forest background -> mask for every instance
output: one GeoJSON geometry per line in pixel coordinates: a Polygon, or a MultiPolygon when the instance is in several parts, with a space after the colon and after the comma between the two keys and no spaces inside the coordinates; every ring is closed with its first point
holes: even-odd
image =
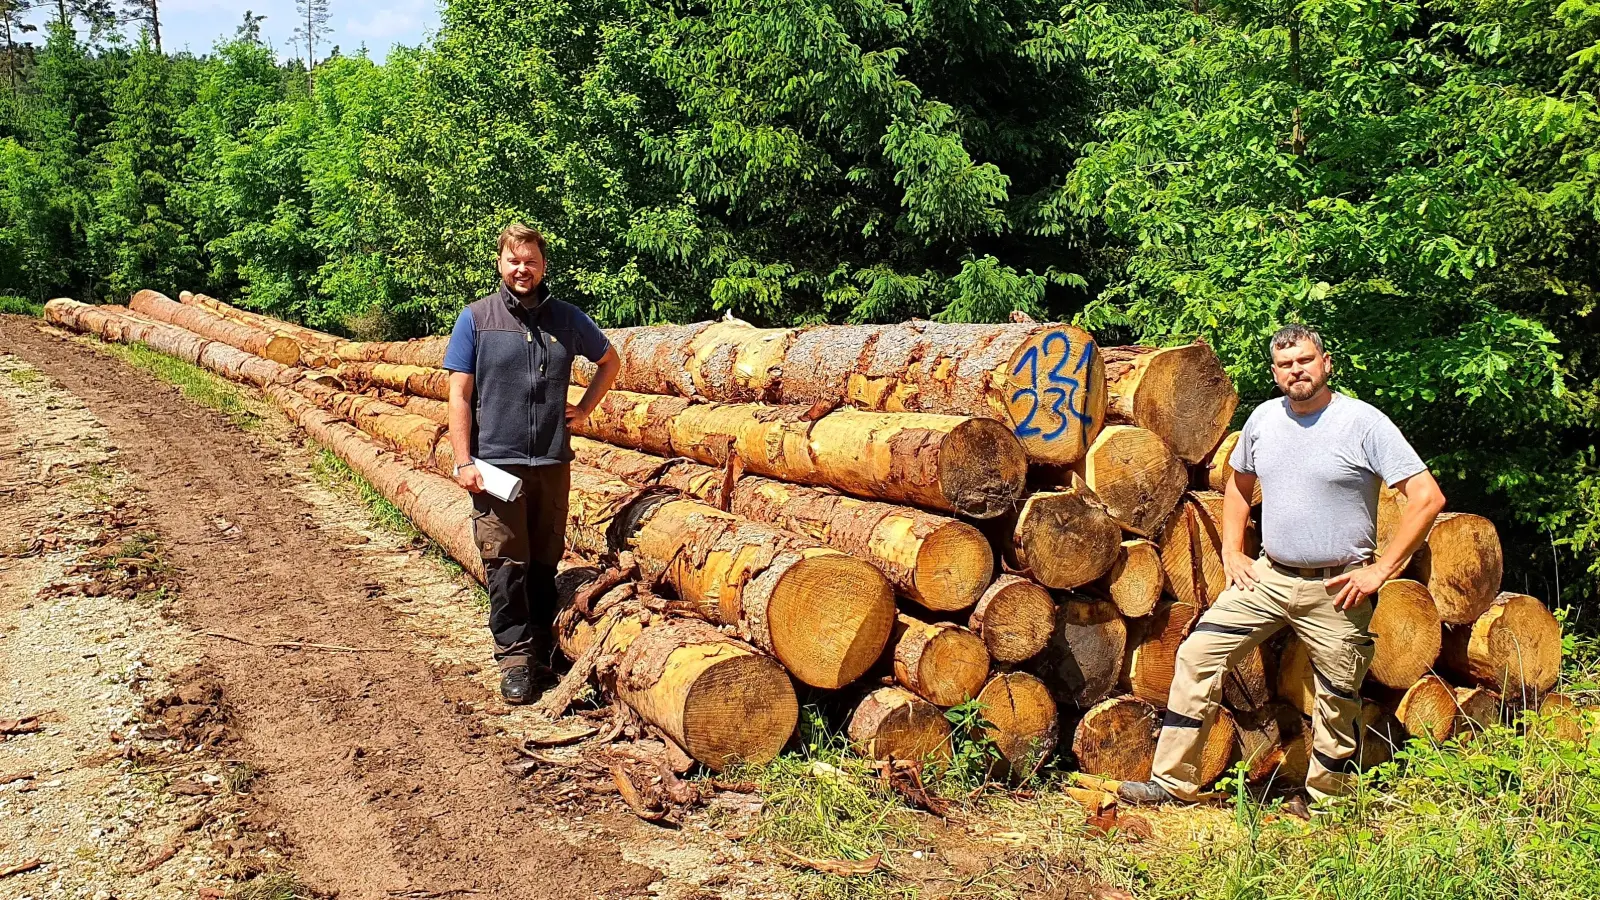
{"type": "Polygon", "coordinates": [[[1595,449],[1600,387],[1600,4],[1582,0],[1117,0],[1067,3],[1018,0],[550,0],[447,0],[437,35],[380,63],[358,55],[282,63],[249,20],[207,55],[162,53],[147,31],[134,41],[97,25],[94,0],[49,0],[60,12],[32,44],[22,44],[20,0],[0,0],[5,72],[0,87],[0,295],[118,302],[139,288],[190,289],[347,335],[386,340],[442,331],[464,303],[494,288],[493,235],[510,219],[527,220],[549,236],[552,287],[611,326],[735,315],[763,325],[904,320],[1004,321],[1012,310],[1084,324],[1104,343],[1209,341],[1226,361],[1248,409],[1271,395],[1263,342],[1277,324],[1297,320],[1322,328],[1336,356],[1336,386],[1389,412],[1439,472],[1452,507],[1490,515],[1507,545],[1506,587],[1564,603],[1580,629],[1600,628],[1600,466],[1595,449]]]}

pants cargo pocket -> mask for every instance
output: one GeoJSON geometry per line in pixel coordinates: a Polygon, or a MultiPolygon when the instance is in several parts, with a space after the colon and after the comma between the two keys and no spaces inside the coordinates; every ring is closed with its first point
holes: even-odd
{"type": "Polygon", "coordinates": [[[1348,692],[1353,695],[1357,692],[1372,662],[1375,651],[1375,642],[1371,636],[1360,635],[1344,639],[1341,671],[1337,677],[1348,678],[1348,682],[1338,686],[1342,689],[1348,688],[1348,692]]]}
{"type": "Polygon", "coordinates": [[[511,531],[492,511],[474,511],[472,518],[474,538],[481,556],[485,560],[502,558],[506,556],[506,548],[513,538],[511,531]]]}

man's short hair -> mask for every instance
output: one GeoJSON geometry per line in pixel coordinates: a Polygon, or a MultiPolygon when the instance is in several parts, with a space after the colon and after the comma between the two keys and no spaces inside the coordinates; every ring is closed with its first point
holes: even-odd
{"type": "Polygon", "coordinates": [[[497,253],[503,253],[507,247],[520,247],[532,244],[538,248],[541,257],[547,257],[545,240],[541,232],[520,222],[512,222],[503,228],[498,237],[497,244],[497,253]]]}
{"type": "Polygon", "coordinates": [[[1272,336],[1269,342],[1268,350],[1269,362],[1271,362],[1275,351],[1292,347],[1302,341],[1310,341],[1319,353],[1326,353],[1323,340],[1318,331],[1298,323],[1281,326],[1272,336]]]}

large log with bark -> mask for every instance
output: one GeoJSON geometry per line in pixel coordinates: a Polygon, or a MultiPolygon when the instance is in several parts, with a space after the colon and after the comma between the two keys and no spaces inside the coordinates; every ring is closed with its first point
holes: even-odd
{"type": "Polygon", "coordinates": [[[729,490],[727,472],[680,458],[671,460],[583,438],[571,439],[576,462],[600,469],[636,484],[662,484],[741,516],[804,535],[877,566],[902,593],[932,611],[952,611],[972,607],[993,577],[993,552],[984,534],[968,523],[910,507],[857,499],[828,490],[751,476],[736,479],[729,490]]]}
{"type": "Polygon", "coordinates": [[[1199,342],[1181,347],[1159,348],[1135,346],[1103,348],[1107,389],[1106,423],[1138,425],[1155,433],[1186,463],[1197,463],[1206,458],[1225,434],[1239,398],[1219,359],[1209,346],[1199,342]]]}
{"type": "MultiPolygon", "coordinates": [[[[988,519],[1004,513],[1022,496],[1027,464],[1021,447],[1005,428],[991,419],[917,413],[885,413],[840,409],[818,417],[807,407],[695,403],[683,398],[647,395],[612,390],[577,432],[586,437],[665,456],[682,456],[717,467],[735,464],[749,473],[801,484],[831,487],[855,495],[988,519]]],[[[574,387],[570,399],[577,403],[583,389],[574,387]]]]}
{"type": "Polygon", "coordinates": [[[857,753],[873,759],[884,760],[894,759],[920,761],[928,758],[949,759],[952,752],[951,736],[952,728],[943,711],[928,701],[901,687],[887,685],[868,694],[853,711],[846,733],[857,753]]]}
{"type": "Polygon", "coordinates": [[[1559,675],[1562,648],[1561,625],[1539,600],[1527,595],[1502,591],[1489,608],[1472,625],[1452,627],[1444,639],[1441,660],[1445,668],[1470,684],[1480,685],[1513,697],[1522,695],[1537,698],[1554,687],[1559,675]]]}
{"type": "Polygon", "coordinates": [[[986,589],[969,617],[968,627],[985,642],[993,662],[1003,665],[1013,665],[1031,659],[1045,649],[1055,629],[1057,608],[1048,591],[1033,581],[1016,575],[1003,574],[986,589]]]}
{"type": "Polygon", "coordinates": [[[1369,627],[1375,642],[1374,656],[1367,677],[1390,688],[1403,689],[1413,684],[1431,669],[1441,650],[1442,632],[1438,609],[1423,583],[1408,579],[1395,579],[1386,582],[1380,590],[1369,627]]]}
{"type": "Polygon", "coordinates": [[[201,307],[183,305],[154,290],[141,290],[133,295],[129,303],[130,309],[147,317],[183,328],[209,340],[222,342],[252,355],[262,357],[286,366],[296,365],[300,361],[301,349],[299,343],[284,333],[265,330],[227,319],[201,307]]]}
{"type": "MultiPolygon", "coordinates": [[[[809,329],[759,329],[742,322],[728,321],[675,326],[612,330],[608,332],[623,361],[617,387],[627,391],[670,394],[731,403],[756,402],[802,405],[841,403],[866,410],[972,416],[998,420],[1020,440],[1031,461],[1065,466],[1079,458],[1099,430],[1105,409],[1104,366],[1092,336],[1072,326],[1056,324],[953,325],[919,321],[892,325],[822,326],[809,329]]],[[[586,384],[589,366],[575,367],[575,380],[586,384]]]]}
{"type": "Polygon", "coordinates": [[[1109,572],[1098,583],[1097,588],[1111,599],[1125,617],[1134,618],[1146,616],[1153,610],[1162,593],[1164,578],[1158,549],[1154,543],[1140,538],[1122,541],[1117,558],[1109,572]]]}
{"type": "Polygon", "coordinates": [[[1191,604],[1165,601],[1157,604],[1153,614],[1141,626],[1138,638],[1128,655],[1127,674],[1128,687],[1136,698],[1161,707],[1166,707],[1175,670],[1177,653],[1182,643],[1199,617],[1199,610],[1191,604]]]}
{"type": "Polygon", "coordinates": [[[1185,492],[1188,476],[1182,462],[1154,432],[1128,425],[1115,425],[1104,428],[1074,469],[1104,505],[1111,518],[1128,531],[1143,537],[1155,537],[1185,492]]]}
{"type": "Polygon", "coordinates": [[[737,627],[741,637],[777,657],[796,678],[815,687],[838,688],[860,677],[881,654],[894,624],[893,588],[874,566],[801,536],[745,519],[661,489],[638,488],[599,470],[575,464],[572,468],[567,537],[569,546],[593,558],[608,552],[633,551],[647,580],[668,584],[710,622],[737,627]]]}
{"type": "Polygon", "coordinates": [[[1061,490],[1038,491],[1028,495],[1014,515],[1008,513],[994,520],[990,529],[1006,563],[1013,570],[1051,588],[1070,589],[1088,584],[1105,575],[1116,562],[1120,546],[1121,531],[1094,494],[1080,482],[1061,490]]]}
{"type": "MultiPolygon", "coordinates": [[[[1188,492],[1169,518],[1161,532],[1159,543],[1165,589],[1172,598],[1202,609],[1209,607],[1228,586],[1222,558],[1223,496],[1214,492],[1188,492]]],[[[1254,557],[1259,549],[1259,538],[1253,524],[1246,527],[1244,546],[1245,555],[1254,557]]]]}
{"type": "Polygon", "coordinates": [[[331,355],[334,347],[346,341],[333,335],[252,311],[233,306],[208,295],[181,291],[178,298],[181,304],[197,306],[224,318],[264,331],[285,336],[298,344],[301,354],[298,365],[319,366],[337,362],[331,355]]]}
{"type": "Polygon", "coordinates": [[[1001,757],[996,766],[998,773],[1015,777],[1025,777],[1036,772],[1055,750],[1059,739],[1059,714],[1057,706],[1048,689],[1037,677],[1025,672],[1003,672],[991,678],[977,697],[981,717],[987,725],[982,736],[992,743],[1001,757]]]}
{"type": "Polygon", "coordinates": [[[1426,585],[1437,606],[1444,624],[1461,625],[1473,623],[1493,602],[1500,588],[1503,566],[1501,545],[1493,524],[1483,517],[1465,513],[1443,513],[1437,516],[1426,540],[1410,561],[1406,575],[1426,585]]]}
{"type": "Polygon", "coordinates": [[[914,693],[939,707],[951,707],[972,699],[983,687],[989,676],[990,658],[985,643],[970,630],[948,622],[926,623],[901,612],[896,621],[892,665],[896,680],[914,693]]]}
{"type": "Polygon", "coordinates": [[[1072,749],[1080,770],[1089,774],[1120,781],[1145,781],[1151,777],[1156,743],[1161,720],[1155,707],[1135,697],[1118,697],[1105,700],[1087,711],[1077,725],[1073,736],[1072,749]]]}
{"type": "Polygon", "coordinates": [[[1049,645],[1038,661],[1037,671],[1059,701],[1083,708],[1090,707],[1112,692],[1123,669],[1128,637],[1127,626],[1114,604],[1082,596],[1070,596],[1062,602],[1057,615],[1056,626],[1049,645]]]}

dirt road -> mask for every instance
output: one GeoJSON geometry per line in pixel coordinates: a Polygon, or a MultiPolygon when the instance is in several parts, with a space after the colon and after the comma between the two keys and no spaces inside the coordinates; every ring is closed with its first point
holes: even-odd
{"type": "MultiPolygon", "coordinates": [[[[393,534],[372,527],[360,504],[319,484],[310,474],[313,458],[269,411],[248,434],[219,414],[182,399],[172,386],[76,341],[46,334],[34,320],[0,316],[0,360],[7,368],[0,410],[0,543],[24,547],[0,563],[0,626],[5,628],[3,675],[14,696],[0,715],[7,718],[47,676],[23,666],[48,667],[57,709],[92,709],[105,682],[78,646],[97,653],[111,627],[161,679],[219,687],[229,737],[207,752],[216,766],[248,766],[252,809],[243,818],[265,823],[303,883],[342,898],[467,897],[477,900],[697,895],[698,885],[715,878],[721,896],[769,893],[758,884],[726,886],[727,861],[738,849],[706,833],[666,835],[603,800],[564,806],[503,770],[518,715],[497,706],[491,672],[481,671],[485,641],[470,585],[393,534]],[[129,526],[158,546],[163,588],[135,603],[68,587],[63,600],[91,602],[66,622],[38,593],[80,556],[93,555],[96,528],[106,541],[105,512],[137,520],[114,535],[125,544],[129,526]],[[279,640],[364,648],[367,652],[297,651],[252,646],[279,640]],[[49,664],[20,652],[19,637],[34,654],[70,648],[49,664]],[[49,529],[100,514],[63,537],[49,529]],[[71,457],[51,463],[45,446],[71,457]],[[85,478],[100,495],[84,501],[85,478]]],[[[63,843],[59,858],[2,882],[5,896],[92,896],[86,885],[120,898],[186,895],[207,873],[156,866],[140,876],[89,878],[90,863],[63,843]]],[[[58,713],[79,729],[61,752],[92,769],[115,722],[86,723],[84,714],[58,713]]],[[[0,869],[23,860],[48,827],[0,836],[0,869]]],[[[0,745],[0,776],[45,752],[25,734],[0,745]]],[[[48,819],[34,792],[0,799],[48,819]]]]}

